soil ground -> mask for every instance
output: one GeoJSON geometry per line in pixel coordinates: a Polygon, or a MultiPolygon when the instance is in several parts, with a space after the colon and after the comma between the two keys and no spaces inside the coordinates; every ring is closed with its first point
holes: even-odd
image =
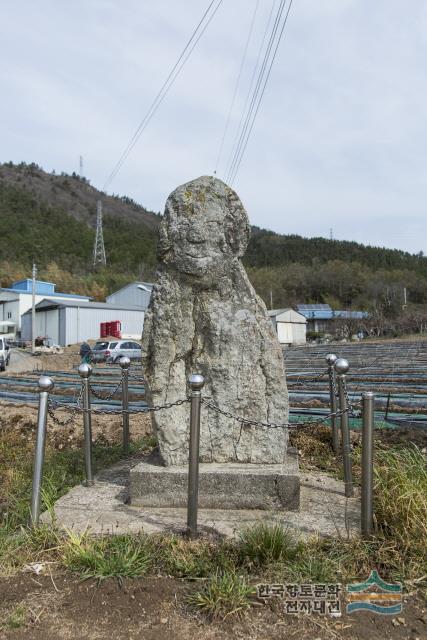
{"type": "Polygon", "coordinates": [[[427,636],[427,612],[421,601],[409,596],[405,602],[402,614],[396,617],[359,612],[349,616],[344,612],[341,618],[332,619],[314,615],[298,617],[281,613],[280,600],[272,605],[259,604],[237,619],[233,617],[213,623],[201,617],[186,606],[186,596],[193,588],[191,584],[170,578],[146,578],[127,580],[120,584],[115,580],[107,580],[98,585],[95,581],[82,582],[69,574],[34,575],[24,574],[3,580],[0,584],[0,621],[4,620],[20,607],[15,619],[16,628],[0,627],[0,638],[18,640],[29,637],[33,640],[94,639],[113,638],[117,639],[172,640],[227,640],[241,637],[250,640],[294,638],[300,640],[350,639],[355,640],[383,640],[391,638],[395,640],[425,640],[427,636]]]}

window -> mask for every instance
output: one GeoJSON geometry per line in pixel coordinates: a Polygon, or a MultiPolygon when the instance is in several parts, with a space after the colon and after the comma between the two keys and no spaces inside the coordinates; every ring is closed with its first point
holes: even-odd
{"type": "Polygon", "coordinates": [[[93,349],[94,351],[107,349],[109,344],[108,342],[98,342],[94,345],[93,349]]]}

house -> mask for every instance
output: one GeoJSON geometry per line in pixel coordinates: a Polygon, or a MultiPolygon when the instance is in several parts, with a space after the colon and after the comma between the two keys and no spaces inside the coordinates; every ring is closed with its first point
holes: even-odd
{"type": "Polygon", "coordinates": [[[280,344],[285,345],[298,345],[306,343],[306,331],[307,319],[301,314],[290,308],[267,311],[270,317],[276,330],[280,344]]]}
{"type": "Polygon", "coordinates": [[[334,310],[327,304],[299,304],[297,307],[298,312],[303,315],[307,320],[307,331],[319,333],[327,333],[331,331],[332,323],[337,320],[361,320],[368,317],[368,313],[363,311],[343,310],[334,310]]]}
{"type": "MultiPolygon", "coordinates": [[[[97,302],[55,299],[44,299],[35,306],[35,335],[49,337],[58,345],[65,346],[100,337],[100,322],[121,321],[121,333],[127,337],[141,338],[144,320],[144,311],[138,306],[126,306],[109,304],[101,302],[97,302]]],[[[22,315],[21,335],[23,340],[27,341],[31,340],[32,311],[31,309],[22,315]]]]}
{"type": "Polygon", "coordinates": [[[128,306],[139,306],[143,311],[147,310],[149,305],[153,284],[139,281],[135,281],[126,285],[122,288],[108,296],[105,301],[109,304],[116,304],[128,306]]]}
{"type": "MultiPolygon", "coordinates": [[[[32,279],[26,279],[15,282],[10,288],[0,288],[0,322],[9,322],[15,325],[16,334],[20,336],[21,328],[21,318],[32,306],[32,279]]],[[[36,304],[40,302],[44,299],[54,299],[68,301],[88,301],[91,299],[86,296],[56,292],[54,283],[35,280],[35,300],[36,304]]]]}

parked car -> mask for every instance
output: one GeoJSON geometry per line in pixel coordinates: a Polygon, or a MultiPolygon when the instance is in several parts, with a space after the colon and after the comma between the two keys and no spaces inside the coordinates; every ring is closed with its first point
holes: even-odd
{"type": "Polygon", "coordinates": [[[114,341],[97,341],[92,350],[92,362],[117,362],[121,357],[126,356],[132,359],[141,359],[141,345],[136,342],[127,340],[116,340],[114,341]]]}
{"type": "Polygon", "coordinates": [[[5,338],[0,338],[0,371],[4,371],[6,370],[6,366],[8,366],[10,361],[10,348],[5,338]]]}

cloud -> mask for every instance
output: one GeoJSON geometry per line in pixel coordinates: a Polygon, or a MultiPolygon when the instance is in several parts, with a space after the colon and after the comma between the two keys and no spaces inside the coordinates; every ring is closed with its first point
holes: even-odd
{"type": "MultiPolygon", "coordinates": [[[[331,227],[336,237],[416,251],[425,250],[427,231],[425,169],[426,128],[424,124],[427,6],[422,0],[413,0],[409,12],[396,0],[322,0],[295,0],[272,75],[235,184],[254,223],[284,233],[328,236],[331,227]]],[[[184,3],[160,0],[155,3],[101,1],[62,3],[46,0],[41,4],[23,0],[3,6],[0,28],[0,56],[9,63],[0,67],[1,113],[3,128],[0,161],[35,161],[48,170],[78,171],[79,154],[84,156],[85,172],[93,184],[101,188],[199,19],[206,4],[190,0],[184,3]]],[[[128,195],[155,211],[162,210],[168,193],[180,183],[214,169],[255,0],[224,1],[179,78],[111,186],[111,191],[128,195]]],[[[218,174],[224,176],[271,3],[266,0],[261,3],[218,174]]]]}

